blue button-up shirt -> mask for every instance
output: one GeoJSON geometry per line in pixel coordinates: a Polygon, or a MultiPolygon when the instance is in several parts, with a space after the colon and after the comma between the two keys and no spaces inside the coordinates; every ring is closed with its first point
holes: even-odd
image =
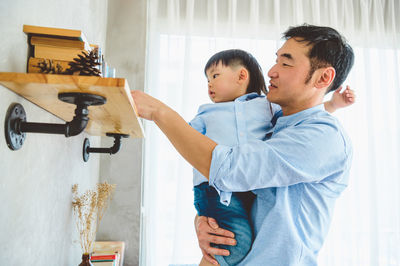
{"type": "Polygon", "coordinates": [[[348,184],[348,177],[352,154],[352,149],[350,141],[337,119],[332,116],[325,111],[322,104],[295,114],[278,118],[275,126],[269,133],[270,139],[264,141],[258,140],[250,140],[246,143],[235,147],[217,145],[213,151],[209,183],[226,196],[235,191],[252,191],[257,195],[252,210],[252,221],[255,232],[255,238],[251,251],[240,265],[317,265],[316,258],[326,236],[331,220],[335,201],[348,184]]]}
{"type": "MultiPolygon", "coordinates": [[[[207,136],[217,143],[232,147],[245,143],[252,139],[266,140],[266,132],[272,128],[271,120],[273,113],[279,111],[280,107],[276,105],[271,105],[265,96],[261,96],[256,93],[251,93],[239,97],[231,102],[227,102],[201,105],[195,118],[189,123],[194,129],[207,136]]],[[[195,169],[193,171],[193,182],[194,186],[209,181],[195,169]]],[[[221,196],[221,202],[225,204],[229,204],[229,200],[225,201],[221,196]]],[[[227,194],[229,199],[230,194],[227,194]]]]}

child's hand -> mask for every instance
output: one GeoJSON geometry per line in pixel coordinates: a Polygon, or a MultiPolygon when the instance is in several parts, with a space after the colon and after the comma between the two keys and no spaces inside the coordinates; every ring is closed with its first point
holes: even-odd
{"type": "Polygon", "coordinates": [[[346,89],[341,93],[342,86],[341,86],[334,92],[330,101],[333,108],[336,109],[343,108],[351,105],[355,102],[355,98],[356,96],[353,89],[352,91],[349,86],[346,86],[346,89]]]}

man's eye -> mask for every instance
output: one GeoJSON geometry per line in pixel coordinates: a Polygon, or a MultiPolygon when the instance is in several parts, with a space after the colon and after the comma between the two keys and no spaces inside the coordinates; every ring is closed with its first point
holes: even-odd
{"type": "Polygon", "coordinates": [[[284,66],[291,66],[285,63],[281,64],[284,66]]]}
{"type": "Polygon", "coordinates": [[[213,76],[214,80],[219,74],[214,74],[213,76]]]}

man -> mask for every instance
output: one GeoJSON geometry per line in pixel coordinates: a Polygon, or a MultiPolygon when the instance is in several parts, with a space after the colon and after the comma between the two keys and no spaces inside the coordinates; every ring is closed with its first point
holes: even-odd
{"type": "MultiPolygon", "coordinates": [[[[304,25],[291,28],[283,35],[287,41],[278,51],[276,63],[268,73],[270,80],[268,96],[269,101],[280,105],[282,109],[271,132],[266,132],[266,141],[253,141],[234,147],[219,145],[191,128],[176,112],[157,100],[141,92],[136,91],[132,92],[140,116],[154,121],[186,160],[209,179],[209,184],[221,193],[228,195],[235,191],[252,191],[257,195],[252,210],[252,219],[255,237],[251,251],[239,265],[317,265],[316,258],[326,236],[332,216],[335,201],[347,184],[352,155],[351,143],[337,120],[326,112],[322,104],[324,96],[327,92],[337,89],[344,81],[353,65],[354,57],[352,49],[333,28],[304,25]]],[[[227,255],[226,251],[211,247],[209,243],[224,244],[234,244],[231,233],[216,226],[217,221],[203,217],[196,217],[196,229],[203,255],[209,262],[216,263],[211,255],[227,255]]]]}

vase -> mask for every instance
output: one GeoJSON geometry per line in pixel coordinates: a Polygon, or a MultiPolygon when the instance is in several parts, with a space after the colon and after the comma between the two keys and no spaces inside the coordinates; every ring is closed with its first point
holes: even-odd
{"type": "Polygon", "coordinates": [[[86,253],[82,255],[82,262],[78,265],[81,266],[93,266],[93,265],[90,260],[91,255],[86,253]]]}

